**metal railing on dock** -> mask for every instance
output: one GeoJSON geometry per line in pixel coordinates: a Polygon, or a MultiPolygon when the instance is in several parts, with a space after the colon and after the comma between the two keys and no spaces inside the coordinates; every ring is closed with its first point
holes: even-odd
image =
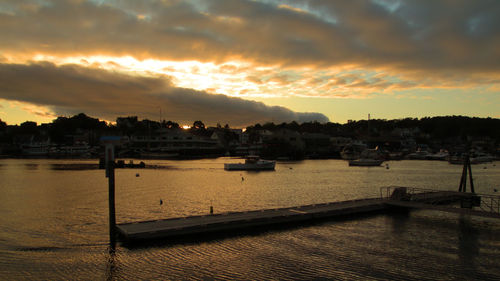
{"type": "Polygon", "coordinates": [[[424,203],[429,205],[442,204],[448,201],[450,203],[457,202],[461,203],[460,207],[500,215],[500,196],[488,194],[484,194],[464,192],[428,189],[420,188],[396,186],[380,187],[380,197],[383,199],[387,199],[396,201],[424,203]],[[445,200],[448,196],[449,200],[445,200]]]}

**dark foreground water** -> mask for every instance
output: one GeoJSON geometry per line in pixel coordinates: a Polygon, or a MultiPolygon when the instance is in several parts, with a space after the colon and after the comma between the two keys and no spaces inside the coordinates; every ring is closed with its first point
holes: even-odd
{"type": "MultiPolygon", "coordinates": [[[[0,280],[177,280],[181,279],[272,280],[299,280],[322,279],[347,280],[500,280],[500,220],[464,216],[433,211],[416,211],[406,214],[382,214],[346,220],[330,221],[302,227],[179,244],[148,245],[130,250],[119,245],[115,255],[108,254],[107,180],[102,170],[94,170],[94,161],[3,159],[0,163],[0,280]]],[[[457,191],[462,168],[443,162],[421,161],[407,161],[389,162],[389,169],[382,167],[370,168],[348,167],[346,162],[338,160],[316,160],[278,163],[275,172],[248,173],[223,171],[223,163],[240,161],[236,159],[223,158],[212,160],[170,161],[145,161],[149,164],[163,165],[164,169],[117,169],[116,196],[117,222],[124,222],[203,214],[207,214],[212,203],[216,212],[251,210],[337,201],[379,196],[381,186],[397,185],[457,191]]],[[[500,163],[472,166],[478,193],[497,194],[494,189],[500,190],[500,163]]]]}

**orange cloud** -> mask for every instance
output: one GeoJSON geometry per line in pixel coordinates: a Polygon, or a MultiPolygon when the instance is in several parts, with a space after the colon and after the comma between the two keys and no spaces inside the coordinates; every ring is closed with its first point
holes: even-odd
{"type": "MultiPolygon", "coordinates": [[[[231,101],[231,97],[275,97],[362,98],[411,89],[484,89],[499,92],[500,76],[499,26],[500,2],[484,0],[466,1],[346,1],[342,0],[320,1],[259,1],[233,0],[187,1],[104,1],[100,5],[93,1],[24,0],[10,1],[0,6],[0,33],[2,37],[2,53],[0,63],[18,66],[27,75],[32,71],[46,69],[51,72],[54,83],[61,83],[58,99],[51,100],[38,96],[54,86],[35,80],[16,90],[17,95],[31,102],[54,105],[60,110],[69,107],[69,93],[66,98],[62,93],[79,92],[83,108],[92,108],[91,104],[106,103],[105,108],[117,113],[128,110],[149,113],[120,98],[118,91],[132,95],[132,100],[151,106],[152,92],[174,92],[188,100],[198,94],[223,94],[231,101]],[[96,87],[103,96],[96,96],[71,87],[78,87],[91,91],[96,87]],[[76,77],[90,80],[92,87],[77,83],[76,77]],[[98,79],[100,75],[123,85],[117,86],[98,79]],[[119,99],[115,108],[106,102],[114,98],[119,99]],[[54,65],[30,64],[30,61],[49,62],[54,65]],[[74,74],[73,78],[62,71],[67,69],[74,74]],[[76,63],[85,67],[66,66],[76,63]]],[[[9,85],[0,85],[0,95],[14,99],[9,85]]],[[[220,96],[218,102],[226,104],[220,96]]]]}
{"type": "MultiPolygon", "coordinates": [[[[318,113],[305,113],[295,112],[283,107],[275,106],[267,106],[263,103],[183,88],[173,86],[168,77],[156,77],[134,76],[98,69],[87,68],[75,65],[64,65],[58,66],[46,62],[26,65],[22,64],[0,64],[0,98],[8,100],[16,100],[50,107],[57,114],[73,114],[82,112],[108,120],[112,120],[118,116],[138,115],[142,117],[153,118],[157,116],[158,108],[162,108],[165,118],[185,123],[201,120],[209,124],[226,123],[236,126],[243,126],[260,122],[272,121],[277,122],[286,122],[294,120],[301,122],[316,120],[322,122],[329,121],[325,115],[318,113]]],[[[48,112],[26,108],[36,114],[46,115],[48,112]]]]}
{"type": "Polygon", "coordinates": [[[391,9],[374,1],[308,1],[300,5],[293,2],[272,1],[212,0],[197,6],[184,1],[153,1],[140,5],[127,1],[111,2],[98,5],[88,1],[48,1],[45,5],[33,0],[30,10],[23,8],[23,4],[10,3],[9,13],[0,13],[3,52],[9,54],[30,54],[43,53],[51,55],[88,56],[100,54],[110,56],[132,56],[139,59],[186,60],[221,63],[228,61],[240,60],[260,64],[290,66],[310,66],[321,68],[354,63],[364,68],[390,67],[402,70],[422,70],[436,72],[450,69],[463,74],[480,71],[494,73],[500,71],[498,45],[500,4],[485,0],[463,1],[456,3],[441,1],[432,2],[412,1],[401,2],[397,9],[391,9]]]}

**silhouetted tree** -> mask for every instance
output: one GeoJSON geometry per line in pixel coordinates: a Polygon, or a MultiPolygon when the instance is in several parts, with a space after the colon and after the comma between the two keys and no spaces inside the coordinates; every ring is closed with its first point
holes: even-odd
{"type": "Polygon", "coordinates": [[[201,121],[194,121],[194,124],[193,122],[192,128],[197,130],[201,129],[205,129],[205,126],[203,122],[201,121]]]}
{"type": "Polygon", "coordinates": [[[169,121],[166,122],[166,128],[171,129],[179,129],[180,127],[178,123],[174,122],[169,120],[169,121]]]}
{"type": "Polygon", "coordinates": [[[37,123],[32,121],[28,121],[21,123],[21,124],[19,128],[19,133],[24,134],[38,134],[38,132],[37,123]]]}
{"type": "Polygon", "coordinates": [[[3,122],[0,118],[0,130],[5,130],[7,127],[7,123],[5,122],[3,122]]]}

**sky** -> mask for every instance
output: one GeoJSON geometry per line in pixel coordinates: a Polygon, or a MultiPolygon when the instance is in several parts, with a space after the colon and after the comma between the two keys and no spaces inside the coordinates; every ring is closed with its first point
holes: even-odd
{"type": "Polygon", "coordinates": [[[438,0],[432,1],[410,0],[291,0],[285,1],[263,0],[146,0],[2,0],[0,6],[0,119],[9,124],[19,124],[28,120],[46,124],[58,116],[70,116],[83,112],[90,116],[111,122],[122,116],[137,116],[141,119],[170,120],[187,125],[199,120],[209,125],[228,124],[232,127],[242,127],[256,123],[307,122],[311,121],[345,123],[350,120],[373,118],[382,119],[415,118],[454,115],[500,118],[500,0],[438,0]]]}

